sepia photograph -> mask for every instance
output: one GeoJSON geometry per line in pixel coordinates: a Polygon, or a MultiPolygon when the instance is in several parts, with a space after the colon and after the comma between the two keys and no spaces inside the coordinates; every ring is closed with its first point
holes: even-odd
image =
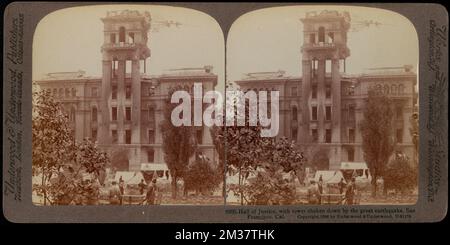
{"type": "Polygon", "coordinates": [[[446,218],[448,202],[448,79],[448,12],[442,5],[426,3],[199,3],[179,2],[167,3],[13,2],[4,7],[3,50],[3,214],[8,223],[172,223],[178,226],[175,230],[165,229],[166,235],[177,240],[240,240],[241,234],[259,240],[280,236],[281,227],[241,230],[234,228],[214,229],[212,223],[390,223],[439,222],[446,218]],[[191,229],[181,223],[205,223],[211,231],[191,229]]]}
{"type": "Polygon", "coordinates": [[[204,126],[174,127],[170,120],[170,94],[177,90],[192,91],[194,84],[201,84],[204,92],[224,88],[224,39],[220,27],[214,19],[206,14],[185,8],[136,5],[102,5],[62,9],[49,14],[38,23],[33,42],[33,204],[38,205],[144,205],[223,204],[222,191],[218,186],[223,178],[217,177],[218,159],[208,128],[204,126]]]}
{"type": "Polygon", "coordinates": [[[242,15],[232,24],[227,40],[227,79],[230,89],[238,89],[249,96],[244,98],[251,112],[251,98],[256,100],[263,95],[272,114],[278,118],[277,132],[273,138],[260,137],[258,133],[263,127],[236,127],[228,129],[227,165],[229,169],[226,183],[228,187],[227,204],[246,205],[298,205],[327,204],[350,205],[395,204],[414,204],[418,196],[418,161],[419,123],[417,70],[419,61],[418,38],[414,27],[408,19],[394,12],[375,8],[344,6],[291,6],[257,10],[242,15]]]}
{"type": "Polygon", "coordinates": [[[244,14],[232,24],[226,40],[227,56],[225,72],[225,40],[220,27],[212,17],[197,11],[175,7],[127,5],[105,5],[62,9],[48,15],[38,24],[33,41],[33,204],[39,205],[328,205],[414,204],[418,196],[418,84],[417,77],[418,55],[418,37],[413,25],[405,17],[390,11],[364,7],[328,6],[297,6],[262,9],[244,14]]]}

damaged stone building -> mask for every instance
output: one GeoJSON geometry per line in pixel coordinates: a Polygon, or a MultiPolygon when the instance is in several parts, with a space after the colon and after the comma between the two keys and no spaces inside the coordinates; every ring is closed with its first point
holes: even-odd
{"type": "Polygon", "coordinates": [[[369,90],[373,88],[393,99],[395,116],[395,139],[397,143],[397,151],[405,154],[412,159],[415,155],[413,141],[410,131],[411,125],[410,117],[417,111],[417,77],[410,66],[376,68],[357,75],[350,75],[346,73],[346,58],[350,56],[350,50],[347,46],[347,34],[350,27],[350,16],[347,12],[327,11],[320,12],[310,12],[301,20],[303,24],[303,43],[301,47],[302,58],[301,63],[303,73],[301,77],[286,76],[284,71],[248,73],[243,79],[235,81],[243,91],[268,91],[275,90],[280,92],[280,128],[278,137],[286,137],[295,141],[300,146],[310,152],[319,152],[328,162],[326,169],[339,169],[342,162],[364,162],[362,147],[362,138],[359,124],[363,118],[363,113],[369,90]]]}

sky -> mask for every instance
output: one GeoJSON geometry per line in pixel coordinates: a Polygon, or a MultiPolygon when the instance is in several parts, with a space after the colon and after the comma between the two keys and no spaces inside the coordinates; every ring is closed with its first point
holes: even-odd
{"type": "MultiPolygon", "coordinates": [[[[39,22],[34,35],[33,48],[33,80],[42,78],[45,73],[84,70],[88,75],[101,76],[101,55],[100,48],[103,42],[103,24],[100,19],[110,10],[131,10],[148,11],[152,14],[153,26],[148,43],[152,55],[147,61],[146,74],[157,75],[164,73],[169,69],[187,67],[202,67],[206,65],[214,65],[213,72],[218,75],[218,90],[222,91],[225,77],[225,46],[223,33],[217,21],[208,15],[199,11],[178,7],[139,5],[100,5],[94,6],[67,8],[50,13],[39,22]],[[181,27],[160,28],[156,22],[165,20],[181,22],[181,27]]],[[[244,73],[282,70],[286,71],[286,75],[301,76],[301,54],[300,49],[303,42],[302,25],[299,19],[304,17],[306,12],[328,10],[348,11],[352,19],[352,26],[356,27],[358,21],[374,21],[383,23],[379,26],[372,26],[348,32],[348,44],[351,54],[346,63],[347,74],[361,74],[366,68],[411,65],[417,68],[418,60],[418,39],[414,27],[405,17],[393,12],[376,8],[336,6],[328,5],[316,6],[312,5],[269,8],[250,12],[243,15],[234,22],[227,38],[227,81],[234,81],[242,78],[244,73]]]]}
{"type": "Polygon", "coordinates": [[[346,61],[346,73],[351,74],[358,74],[364,72],[366,68],[385,67],[396,67],[408,64],[413,65],[417,70],[418,58],[418,38],[415,29],[409,20],[403,16],[394,12],[380,9],[363,7],[351,7],[326,5],[324,6],[295,6],[268,8],[247,13],[234,22],[230,30],[227,42],[227,81],[234,81],[242,78],[244,73],[282,70],[286,71],[286,75],[301,76],[301,54],[300,49],[303,42],[303,28],[302,23],[299,19],[305,17],[306,12],[328,10],[349,11],[352,21],[352,27],[356,28],[359,21],[371,20],[383,23],[377,27],[373,25],[368,28],[363,28],[356,31],[351,30],[348,34],[348,46],[351,52],[350,56],[346,61]]]}
{"type": "Polygon", "coordinates": [[[34,35],[33,48],[33,80],[42,78],[46,73],[85,70],[87,75],[101,76],[102,72],[101,68],[102,58],[100,49],[103,42],[103,24],[100,18],[105,17],[108,10],[128,10],[149,11],[152,17],[152,30],[149,36],[148,44],[151,51],[151,55],[146,64],[146,73],[150,75],[157,75],[167,72],[168,69],[192,67],[201,67],[212,64],[214,73],[218,75],[219,83],[223,84],[225,72],[224,67],[225,61],[223,32],[217,22],[210,16],[201,12],[189,9],[177,7],[138,5],[102,5],[94,6],[67,8],[50,13],[39,22],[34,35]],[[180,27],[160,28],[156,22],[166,20],[183,23],[180,27]]]}

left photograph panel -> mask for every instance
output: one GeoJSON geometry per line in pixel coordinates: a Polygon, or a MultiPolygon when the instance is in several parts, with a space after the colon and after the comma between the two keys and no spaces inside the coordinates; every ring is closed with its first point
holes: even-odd
{"type": "MultiPolygon", "coordinates": [[[[40,21],[34,32],[32,62],[33,91],[32,134],[32,202],[36,205],[223,205],[222,169],[211,133],[211,128],[202,123],[174,125],[173,121],[174,107],[173,94],[184,90],[183,96],[194,94],[193,99],[186,102],[190,109],[198,105],[198,93],[205,94],[210,91],[224,92],[224,70],[225,50],[223,33],[218,23],[210,16],[201,12],[185,8],[151,5],[101,5],[94,6],[67,8],[50,13],[40,21]]],[[[203,108],[214,100],[201,99],[199,108],[203,108]]],[[[179,117],[187,116],[183,109],[179,117]]]]}

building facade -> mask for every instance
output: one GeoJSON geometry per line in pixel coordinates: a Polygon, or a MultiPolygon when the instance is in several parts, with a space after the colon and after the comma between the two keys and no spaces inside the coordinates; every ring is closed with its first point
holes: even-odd
{"type": "MultiPolygon", "coordinates": [[[[146,74],[146,60],[152,55],[147,45],[149,31],[151,27],[151,13],[125,10],[123,11],[109,11],[106,17],[102,18],[104,25],[104,42],[101,47],[102,57],[102,77],[88,77],[83,71],[50,73],[45,78],[35,81],[40,89],[47,90],[61,103],[68,116],[76,140],[80,141],[85,138],[90,138],[96,140],[100,146],[112,154],[119,152],[128,156],[128,171],[141,171],[149,163],[164,163],[164,153],[162,149],[162,138],[160,125],[163,120],[163,109],[171,89],[178,85],[187,85],[192,88],[194,83],[202,83],[204,91],[214,90],[217,83],[217,75],[213,74],[211,65],[200,68],[175,69],[158,76],[151,76],[146,74]]],[[[203,155],[215,163],[217,159],[211,136],[207,127],[198,127],[196,135],[198,146],[198,151],[193,158],[203,155]]]]}
{"type": "Polygon", "coordinates": [[[310,152],[319,151],[328,159],[328,169],[339,169],[342,162],[364,162],[362,147],[362,139],[359,122],[363,120],[363,112],[369,89],[376,89],[390,96],[394,100],[395,122],[395,135],[397,142],[397,151],[402,152],[411,158],[415,155],[413,142],[409,130],[411,126],[410,118],[417,109],[417,77],[410,66],[373,69],[366,73],[355,75],[346,74],[346,58],[351,54],[347,44],[347,33],[350,27],[350,16],[347,12],[323,11],[319,13],[309,12],[302,20],[304,27],[303,33],[304,39],[301,49],[302,55],[302,77],[286,77],[283,71],[271,72],[249,73],[241,80],[235,81],[242,90],[268,91],[275,90],[280,92],[280,128],[278,137],[286,137],[295,141],[304,149],[310,152]]]}

